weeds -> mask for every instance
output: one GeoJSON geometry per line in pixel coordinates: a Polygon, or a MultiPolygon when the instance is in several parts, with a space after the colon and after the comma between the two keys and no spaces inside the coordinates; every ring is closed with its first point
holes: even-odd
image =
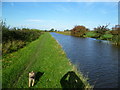
{"type": "Polygon", "coordinates": [[[5,54],[13,52],[19,50],[21,48],[22,48],[30,42],[35,40],[38,39],[41,34],[41,31],[39,30],[33,29],[23,28],[21,29],[11,28],[8,26],[7,26],[5,22],[1,22],[2,30],[2,47],[3,45],[2,50],[3,54],[5,54]]]}

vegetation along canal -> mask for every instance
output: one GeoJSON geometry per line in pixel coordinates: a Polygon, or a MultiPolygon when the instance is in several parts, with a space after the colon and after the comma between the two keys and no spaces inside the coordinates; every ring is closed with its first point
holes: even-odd
{"type": "Polygon", "coordinates": [[[58,34],[53,32],[53,33],[50,34],[59,42],[66,53],[68,58],[70,59],[72,63],[76,65],[79,71],[80,70],[85,76],[87,75],[89,79],[90,80],[88,80],[90,84],[94,85],[94,88],[117,88],[118,86],[118,53],[120,52],[120,48],[111,44],[109,44],[105,42],[100,41],[90,38],[83,38],[70,36],[66,35],[58,34]]]}

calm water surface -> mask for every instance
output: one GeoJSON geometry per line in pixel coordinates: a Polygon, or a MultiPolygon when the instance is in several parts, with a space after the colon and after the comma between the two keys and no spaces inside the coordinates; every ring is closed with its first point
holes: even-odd
{"type": "Polygon", "coordinates": [[[89,80],[88,80],[91,85],[94,85],[95,88],[114,88],[118,87],[118,53],[120,52],[120,48],[117,47],[111,44],[107,44],[109,43],[105,41],[101,41],[91,38],[82,38],[70,36],[55,33],[51,33],[52,36],[59,42],[66,53],[68,58],[70,59],[72,63],[76,65],[78,69],[79,70],[85,75],[83,76],[88,76],[89,80]]]}

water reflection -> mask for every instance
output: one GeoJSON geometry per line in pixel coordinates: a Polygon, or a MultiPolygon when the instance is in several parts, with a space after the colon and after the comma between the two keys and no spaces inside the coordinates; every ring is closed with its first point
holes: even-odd
{"type": "Polygon", "coordinates": [[[110,42],[103,40],[98,40],[91,38],[81,38],[77,37],[69,36],[64,35],[55,33],[51,33],[51,34],[62,46],[66,53],[68,57],[72,62],[72,63],[76,64],[77,68],[82,71],[83,74],[88,76],[90,78],[89,82],[93,85],[95,85],[95,88],[116,88],[118,85],[118,50],[120,53],[120,48],[116,47],[111,44],[107,44],[110,42]]]}

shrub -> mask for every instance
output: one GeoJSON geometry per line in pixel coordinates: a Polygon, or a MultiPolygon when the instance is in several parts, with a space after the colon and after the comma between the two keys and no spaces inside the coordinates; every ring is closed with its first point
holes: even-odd
{"type": "Polygon", "coordinates": [[[103,24],[103,26],[99,26],[96,28],[94,28],[94,30],[98,35],[97,39],[98,38],[102,37],[100,36],[103,35],[108,31],[109,31],[108,27],[107,29],[108,25],[104,26],[103,24]]]}
{"type": "Polygon", "coordinates": [[[107,40],[109,39],[110,41],[112,39],[113,35],[111,34],[105,34],[101,36],[100,39],[107,40]]]}
{"type": "Polygon", "coordinates": [[[76,36],[83,37],[84,34],[85,36],[85,33],[89,30],[84,26],[82,26],[78,25],[74,27],[71,31],[71,35],[76,36]]]}
{"type": "Polygon", "coordinates": [[[3,54],[9,53],[15,51],[16,51],[21,48],[23,47],[28,43],[32,41],[37,39],[41,35],[41,31],[34,29],[22,28],[24,29],[9,28],[6,24],[2,22],[1,24],[2,28],[2,47],[3,45],[2,50],[3,54]]]}
{"type": "Polygon", "coordinates": [[[115,43],[113,44],[120,45],[120,35],[115,35],[112,37],[112,41],[115,43]]]}

